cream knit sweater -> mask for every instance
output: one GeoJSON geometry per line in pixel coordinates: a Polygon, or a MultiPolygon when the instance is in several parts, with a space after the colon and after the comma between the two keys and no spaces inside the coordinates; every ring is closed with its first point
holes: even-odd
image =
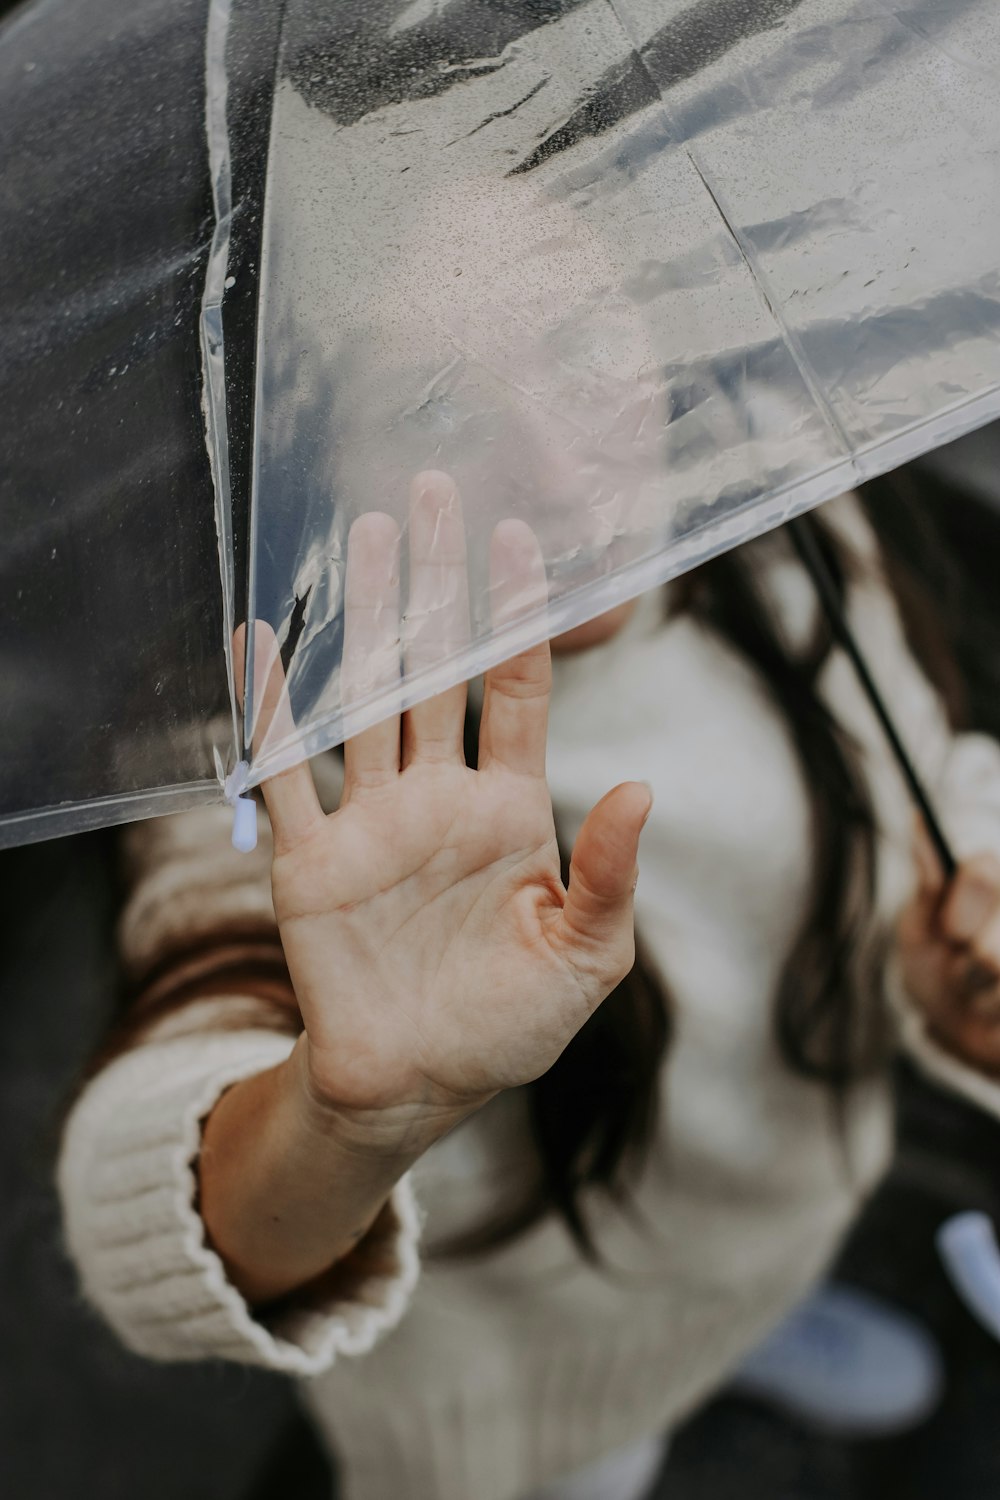
{"type": "MultiPolygon", "coordinates": [[[[810,863],[805,791],[783,726],[748,667],[686,618],[662,626],[660,601],[648,595],[623,633],[600,649],[557,662],[548,760],[554,801],[571,835],[595,799],[620,778],[649,779],[657,797],[643,840],[636,923],[678,1002],[678,1035],[663,1076],[661,1131],[630,1216],[594,1205],[608,1272],[583,1265],[558,1224],[549,1222],[484,1260],[440,1261],[417,1250],[476,1222],[522,1172],[527,1148],[521,1096],[502,1096],[429,1152],[397,1190],[392,1204],[325,1301],[289,1303],[268,1319],[254,1318],[205,1242],[195,1200],[200,1124],[228,1084],[284,1059],[293,1042],[240,1020],[245,999],[204,999],[166,1021],[90,1083],[68,1121],[59,1175],[68,1241],[88,1296],[129,1346],[159,1360],[224,1357],[308,1377],[303,1394],[343,1466],[344,1500],[516,1500],[539,1485],[674,1422],[704,1398],[821,1272],[890,1155],[892,1127],[887,1082],[856,1088],[848,1109],[849,1172],[824,1090],[788,1072],[777,1054],[770,1021],[775,981],[802,914],[810,863]]],[[[249,932],[274,937],[266,838],[254,857],[232,853],[226,809],[170,817],[129,831],[132,892],[120,926],[123,961],[140,977],[168,956],[249,932]]],[[[911,658],[854,500],[846,496],[826,510],[868,560],[848,604],[857,631],[961,853],[1000,848],[1000,753],[992,740],[949,734],[939,703],[911,658]]],[[[835,713],[863,744],[881,822],[876,925],[888,926],[911,888],[909,802],[847,663],[837,655],[823,685],[835,713]]],[[[940,1053],[888,974],[903,1041],[938,1076],[1000,1113],[1000,1088],[940,1053]]],[[[791,632],[807,628],[814,606],[808,583],[777,540],[768,578],[791,632]]]]}

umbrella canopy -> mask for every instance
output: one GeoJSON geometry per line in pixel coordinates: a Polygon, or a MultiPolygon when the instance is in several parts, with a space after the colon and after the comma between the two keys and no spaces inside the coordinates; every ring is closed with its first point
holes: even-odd
{"type": "Polygon", "coordinates": [[[5,590],[28,578],[31,598],[3,646],[18,698],[3,796],[7,838],[23,838],[215,794],[243,752],[226,653],[232,623],[246,615],[269,625],[285,670],[291,710],[260,726],[251,670],[247,694],[251,784],[539,638],[570,626],[1000,413],[1000,17],[990,0],[954,0],[946,9],[877,0],[375,0],[138,4],[94,42],[97,0],[34,5],[7,37],[5,95],[30,123],[16,168],[6,153],[2,189],[19,225],[0,297],[35,329],[4,349],[5,383],[20,419],[12,443],[16,560],[4,548],[5,590]],[[470,584],[468,612],[424,581],[420,599],[369,598],[402,614],[402,671],[342,674],[349,529],[371,510],[393,517],[407,554],[414,477],[443,469],[461,493],[470,584]],[[512,591],[488,560],[496,525],[526,520],[542,547],[549,589],[498,620],[494,602],[512,591]],[[67,15],[87,15],[58,75],[69,103],[54,125],[38,58],[67,15]],[[146,37],[119,70],[120,92],[93,84],[109,36],[146,37]],[[127,385],[115,340],[142,352],[149,391],[127,385]],[[165,77],[183,56],[189,91],[167,105],[165,77]],[[195,94],[193,59],[207,56],[207,112],[195,94]],[[67,265],[81,224],[90,226],[89,256],[67,265]],[[102,120],[99,142],[79,128],[80,111],[102,120]],[[136,477],[151,449],[162,456],[145,487],[136,477]],[[132,343],[116,330],[113,307],[128,308],[132,343]],[[204,362],[197,362],[195,301],[200,298],[204,362]],[[77,322],[89,295],[91,346],[77,322]],[[67,391],[80,410],[60,419],[67,391]],[[177,446],[156,449],[169,424],[177,446]]]}

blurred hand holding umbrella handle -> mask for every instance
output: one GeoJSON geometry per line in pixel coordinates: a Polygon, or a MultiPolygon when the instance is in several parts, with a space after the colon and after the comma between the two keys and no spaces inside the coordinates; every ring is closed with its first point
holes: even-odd
{"type": "MultiPolygon", "coordinates": [[[[813,582],[831,626],[850,659],[861,684],[881,724],[938,855],[947,886],[957,871],[957,862],[932,805],[844,615],[834,584],[817,541],[810,517],[795,518],[788,526],[793,543],[813,582]]],[[[981,1211],[966,1211],[950,1217],[939,1229],[935,1244],[953,1285],[970,1312],[985,1329],[1000,1341],[1000,1246],[991,1218],[981,1211]]]]}
{"type": "MultiPolygon", "coordinates": [[[[817,541],[811,518],[806,515],[789,522],[789,531],[798,555],[810,576],[834,632],[847,653],[881,725],[937,853],[947,885],[956,873],[957,862],[933,807],[845,617],[837,592],[817,541]]],[[[955,1289],[978,1322],[1000,1341],[1000,1248],[991,1218],[981,1211],[966,1211],[950,1217],[939,1229],[936,1239],[937,1249],[955,1289]]]]}

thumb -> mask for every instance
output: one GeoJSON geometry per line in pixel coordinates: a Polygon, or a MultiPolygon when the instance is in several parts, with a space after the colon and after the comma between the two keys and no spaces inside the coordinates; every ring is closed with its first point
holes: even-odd
{"type": "Polygon", "coordinates": [[[632,906],[637,874],[636,863],[640,833],[652,807],[653,795],[648,784],[628,781],[609,791],[590,812],[578,834],[571,861],[567,895],[560,922],[562,940],[582,958],[588,952],[610,958],[615,947],[627,948],[625,973],[632,960],[633,946],[632,906]]]}

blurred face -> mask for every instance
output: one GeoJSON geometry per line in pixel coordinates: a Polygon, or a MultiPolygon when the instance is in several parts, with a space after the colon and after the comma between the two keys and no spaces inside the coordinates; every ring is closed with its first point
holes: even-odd
{"type": "MultiPolygon", "coordinates": [[[[420,331],[413,344],[427,338],[427,324],[450,331],[460,348],[477,349],[499,385],[479,388],[478,419],[461,410],[477,389],[474,374],[452,387],[462,466],[469,470],[458,479],[466,510],[486,502],[501,453],[501,472],[516,473],[520,482],[494,501],[500,516],[519,493],[547,557],[604,550],[638,519],[644,483],[659,471],[659,436],[663,414],[658,365],[643,316],[617,292],[623,275],[606,243],[565,204],[534,199],[531,213],[499,209],[496,183],[479,185],[458,179],[427,208],[428,218],[413,237],[411,253],[422,259],[420,331]],[[440,263],[446,256],[479,268],[479,275],[440,276],[440,263]]],[[[552,639],[554,654],[570,654],[599,646],[615,636],[635,611],[632,599],[552,639]]]]}
{"type": "MultiPolygon", "coordinates": [[[[528,522],[539,541],[549,574],[550,599],[609,574],[644,547],[650,523],[661,513],[663,404],[662,375],[643,313],[621,293],[622,272],[607,243],[565,203],[548,201],[519,185],[510,204],[501,196],[516,189],[493,181],[477,183],[456,177],[428,200],[401,235],[400,266],[368,270],[355,294],[361,302],[356,335],[338,351],[337,434],[327,447],[338,454],[338,511],[345,519],[368,507],[388,510],[403,519],[399,506],[414,473],[433,468],[450,474],[461,496],[469,545],[474,631],[488,630],[488,604],[477,569],[494,526],[509,516],[528,522]]],[[[580,650],[610,638],[633,611],[631,604],[609,611],[554,640],[555,651],[580,650]]]]}
{"type": "MultiPolygon", "coordinates": [[[[292,599],[308,598],[305,630],[293,666],[309,670],[308,649],[340,614],[348,532],[369,511],[388,513],[401,529],[402,612],[411,626],[420,619],[408,598],[409,496],[416,475],[433,470],[450,476],[460,497],[468,565],[468,633],[475,644],[489,640],[497,594],[510,593],[510,579],[494,582],[489,569],[490,538],[506,519],[525,522],[535,534],[544,560],[550,604],[586,591],[593,609],[615,597],[614,576],[658,545],[664,524],[666,402],[662,352],[652,336],[645,302],[629,291],[628,276],[637,252],[630,239],[609,233],[611,222],[501,169],[503,163],[456,156],[456,171],[421,187],[420,153],[388,194],[365,152],[336,150],[302,105],[301,141],[286,165],[285,189],[294,230],[282,240],[272,265],[266,447],[262,466],[274,495],[259,507],[268,524],[263,543],[290,555],[281,575],[295,580],[264,616],[287,619],[292,599]]],[[[586,650],[612,638],[633,612],[630,604],[613,608],[553,639],[556,653],[586,650]]],[[[423,604],[425,640],[454,603],[442,593],[423,604]]]]}

